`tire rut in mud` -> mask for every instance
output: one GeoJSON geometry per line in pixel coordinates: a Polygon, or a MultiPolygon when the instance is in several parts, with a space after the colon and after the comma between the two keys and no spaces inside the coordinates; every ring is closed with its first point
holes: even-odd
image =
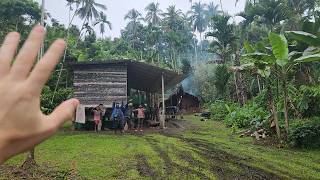
{"type": "Polygon", "coordinates": [[[140,176],[147,177],[156,177],[154,172],[148,162],[146,157],[142,154],[139,154],[135,156],[135,157],[137,161],[137,166],[136,166],[138,173],[139,171],[140,176]]]}
{"type": "Polygon", "coordinates": [[[208,162],[207,164],[204,164],[198,160],[193,159],[191,156],[186,155],[187,152],[182,152],[176,151],[176,152],[180,158],[186,161],[193,166],[207,169],[211,172],[215,174],[218,179],[240,179],[261,180],[268,179],[272,180],[287,179],[283,177],[280,177],[275,174],[256,167],[251,166],[247,163],[244,162],[247,161],[247,162],[254,161],[249,157],[244,158],[236,156],[216,147],[216,145],[204,140],[199,139],[187,138],[184,137],[180,134],[169,133],[163,132],[162,135],[169,137],[178,139],[192,147],[192,151],[197,154],[208,162]]]}
{"type": "MultiPolygon", "coordinates": [[[[194,170],[194,169],[183,166],[180,165],[171,160],[171,159],[168,153],[160,147],[154,139],[150,138],[146,138],[146,139],[149,143],[155,152],[157,152],[162,160],[164,161],[164,165],[165,165],[164,169],[166,173],[166,176],[164,177],[158,177],[158,179],[165,179],[174,175],[178,175],[173,173],[177,171],[179,172],[178,174],[182,176],[180,177],[190,177],[193,175],[198,177],[202,179],[211,179],[204,174],[204,173],[194,170]]],[[[194,167],[195,163],[191,165],[194,167]]]]}
{"type": "Polygon", "coordinates": [[[192,146],[194,150],[193,151],[208,161],[210,171],[217,175],[217,179],[239,179],[262,180],[272,180],[285,179],[270,172],[267,172],[263,170],[249,165],[243,162],[251,159],[246,158],[242,158],[229,153],[220,149],[219,149],[209,142],[197,139],[185,138],[179,137],[175,137],[192,146]]]}

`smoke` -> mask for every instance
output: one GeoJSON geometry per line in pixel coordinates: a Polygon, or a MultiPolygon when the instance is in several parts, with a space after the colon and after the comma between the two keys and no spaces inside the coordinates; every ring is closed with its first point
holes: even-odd
{"type": "Polygon", "coordinates": [[[186,92],[195,96],[202,96],[201,91],[201,84],[199,83],[207,83],[203,81],[205,81],[212,78],[213,73],[212,69],[214,69],[214,63],[212,64],[215,60],[220,59],[215,53],[202,52],[199,58],[198,64],[194,63],[197,61],[193,61],[192,66],[193,66],[192,71],[187,78],[183,81],[182,82],[182,86],[185,92],[186,92]]]}
{"type": "Polygon", "coordinates": [[[195,96],[199,96],[200,94],[199,86],[197,84],[196,79],[194,73],[192,73],[183,81],[182,82],[182,86],[184,90],[184,92],[186,92],[190,94],[195,96]]]}

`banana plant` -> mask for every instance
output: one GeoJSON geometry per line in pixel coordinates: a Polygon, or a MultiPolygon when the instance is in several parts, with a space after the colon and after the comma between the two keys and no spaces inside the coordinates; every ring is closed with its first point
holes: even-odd
{"type": "Polygon", "coordinates": [[[283,99],[284,107],[285,127],[287,134],[289,131],[289,127],[288,104],[288,92],[287,88],[288,84],[288,80],[287,77],[289,72],[297,65],[303,63],[320,61],[320,53],[316,51],[312,52],[308,50],[307,48],[305,52],[301,52],[293,51],[289,53],[288,42],[286,38],[283,34],[278,34],[270,32],[268,36],[269,42],[271,46],[272,53],[265,53],[268,51],[262,52],[264,53],[258,52],[249,53],[243,56],[248,57],[255,60],[254,61],[255,66],[258,72],[262,77],[266,77],[268,79],[271,73],[271,69],[275,67],[280,67],[276,73],[278,77],[282,82],[282,90],[284,101],[283,99]]]}
{"type": "Polygon", "coordinates": [[[317,61],[318,55],[320,52],[320,18],[316,18],[313,22],[307,20],[303,22],[302,27],[302,31],[286,31],[286,34],[294,40],[296,41],[295,45],[294,46],[295,49],[298,49],[298,51],[301,51],[303,56],[295,61],[300,62],[310,62],[317,61]]]}
{"type": "Polygon", "coordinates": [[[271,77],[271,72],[276,63],[275,58],[271,55],[267,54],[266,51],[265,46],[261,47],[262,43],[260,42],[255,45],[255,47],[251,46],[249,43],[245,42],[244,47],[247,53],[242,56],[242,58],[250,62],[248,63],[240,66],[241,71],[242,70],[250,70],[256,73],[266,80],[266,84],[267,94],[267,98],[271,114],[272,114],[274,122],[276,127],[276,131],[278,139],[280,140],[281,136],[280,128],[279,123],[276,106],[275,105],[273,101],[273,98],[271,86],[271,82],[270,75],[271,77]],[[262,51],[260,52],[257,51],[262,51]]]}
{"type": "MultiPolygon", "coordinates": [[[[287,31],[286,33],[290,36],[295,40],[301,43],[301,42],[308,45],[308,46],[303,52],[299,52],[303,55],[299,58],[294,60],[296,61],[294,62],[300,63],[309,62],[313,62],[318,61],[318,60],[320,57],[320,32],[315,35],[307,32],[299,31],[287,31]]],[[[320,23],[319,21],[319,25],[318,30],[320,27],[320,23]]]]}

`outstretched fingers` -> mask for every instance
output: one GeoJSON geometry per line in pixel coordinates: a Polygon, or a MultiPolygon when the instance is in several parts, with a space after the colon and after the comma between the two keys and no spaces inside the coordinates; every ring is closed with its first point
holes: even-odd
{"type": "Polygon", "coordinates": [[[11,74],[14,79],[21,80],[26,79],[31,69],[32,68],[38,53],[45,36],[45,29],[41,26],[36,26],[31,32],[19,53],[17,56],[15,61],[11,69],[11,74]]]}
{"type": "Polygon", "coordinates": [[[60,39],[54,42],[41,60],[37,64],[31,73],[28,80],[32,85],[34,89],[37,93],[41,93],[41,91],[43,87],[48,79],[51,73],[55,68],[55,67],[59,61],[59,59],[63,53],[65,48],[65,44],[64,40],[60,39]]]}
{"type": "Polygon", "coordinates": [[[54,131],[64,123],[67,121],[71,121],[76,111],[77,106],[80,104],[78,100],[76,99],[72,99],[68,100],[59,105],[48,117],[48,119],[46,119],[47,128],[49,129],[53,129],[54,131]]]}
{"type": "Polygon", "coordinates": [[[16,32],[10,32],[6,37],[0,49],[0,78],[1,78],[9,73],[11,65],[11,64],[16,53],[17,48],[20,40],[20,34],[16,32]]]}

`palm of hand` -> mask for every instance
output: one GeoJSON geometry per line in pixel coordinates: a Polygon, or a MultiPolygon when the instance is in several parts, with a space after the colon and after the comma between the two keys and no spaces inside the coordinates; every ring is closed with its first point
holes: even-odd
{"type": "Polygon", "coordinates": [[[39,49],[44,38],[45,32],[43,28],[38,25],[30,34],[26,42],[15,59],[15,62],[11,65],[14,58],[16,49],[19,42],[19,34],[15,33],[10,33],[6,38],[0,50],[0,95],[1,99],[0,104],[0,163],[17,154],[32,148],[54,134],[58,127],[67,120],[70,120],[79,102],[73,99],[63,103],[49,116],[44,115],[40,110],[40,95],[42,88],[46,82],[59,59],[64,49],[64,40],[56,40],[40,62],[36,64],[31,73],[32,68],[39,49]]]}

